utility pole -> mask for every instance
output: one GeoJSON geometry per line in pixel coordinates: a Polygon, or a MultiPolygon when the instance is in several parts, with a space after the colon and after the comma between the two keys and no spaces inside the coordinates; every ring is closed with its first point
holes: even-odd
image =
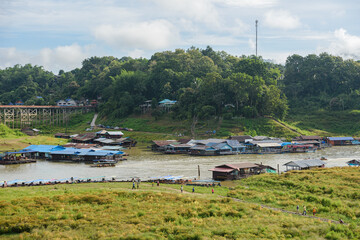
{"type": "Polygon", "coordinates": [[[257,31],[258,25],[258,20],[255,21],[256,31],[256,59],[257,57],[257,49],[258,35],[258,29],[257,31]]]}

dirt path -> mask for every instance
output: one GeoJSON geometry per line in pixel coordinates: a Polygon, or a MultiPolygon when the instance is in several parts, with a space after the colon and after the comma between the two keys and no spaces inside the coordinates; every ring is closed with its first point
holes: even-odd
{"type": "MultiPolygon", "coordinates": [[[[311,215],[303,215],[297,212],[294,212],[278,208],[276,208],[261,204],[249,202],[240,199],[234,198],[230,198],[237,202],[240,202],[248,204],[254,204],[259,205],[263,208],[270,209],[275,211],[279,211],[285,213],[291,214],[299,216],[304,217],[315,219],[317,219],[324,222],[329,222],[337,224],[341,224],[340,222],[335,220],[323,218],[311,215]]],[[[345,224],[343,225],[347,225],[349,224],[345,224]]]]}
{"type": "Polygon", "coordinates": [[[274,121],[285,128],[297,134],[302,135],[304,134],[302,134],[295,129],[288,126],[282,123],[276,119],[270,116],[268,116],[264,117],[270,119],[274,121]]]}
{"type": "MultiPolygon", "coordinates": [[[[336,220],[323,218],[311,215],[303,215],[297,212],[290,211],[279,208],[271,207],[266,205],[255,203],[250,202],[236,198],[230,198],[233,200],[237,202],[239,202],[247,204],[251,204],[260,205],[262,209],[263,208],[269,209],[274,211],[278,211],[302,217],[310,218],[319,220],[325,222],[337,224],[341,224],[340,222],[336,220]]],[[[162,188],[180,193],[180,187],[179,190],[172,188],[162,186],[162,188]]],[[[184,191],[183,190],[183,194],[199,195],[203,195],[205,194],[197,193],[195,191],[195,193],[184,191]]],[[[220,198],[225,198],[225,196],[217,196],[220,198]]],[[[349,225],[345,223],[344,223],[344,225],[349,225]]],[[[313,213],[308,212],[311,214],[313,213]]]]}

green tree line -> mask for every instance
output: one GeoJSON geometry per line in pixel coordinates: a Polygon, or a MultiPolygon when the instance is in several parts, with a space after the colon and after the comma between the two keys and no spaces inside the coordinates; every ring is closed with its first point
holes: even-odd
{"type": "Polygon", "coordinates": [[[230,117],[235,116],[255,117],[259,116],[270,115],[281,119],[285,117],[289,108],[297,108],[306,105],[316,108],[327,108],[332,110],[357,108],[360,96],[360,63],[327,54],[302,56],[296,55],[289,56],[285,66],[275,64],[265,61],[261,57],[249,56],[233,56],[223,51],[214,51],[209,45],[205,50],[193,47],[186,50],[180,49],[155,53],[150,59],[141,58],[135,59],[128,57],[119,58],[111,57],[93,57],[84,60],[81,67],[68,72],[61,71],[57,75],[45,70],[41,66],[20,65],[0,70],[0,103],[7,104],[20,100],[29,105],[55,104],[57,100],[68,98],[79,100],[100,99],[99,112],[110,118],[121,118],[133,113],[138,113],[140,104],[147,100],[159,101],[165,98],[178,101],[172,110],[173,117],[181,119],[206,119],[216,116],[230,117]]]}

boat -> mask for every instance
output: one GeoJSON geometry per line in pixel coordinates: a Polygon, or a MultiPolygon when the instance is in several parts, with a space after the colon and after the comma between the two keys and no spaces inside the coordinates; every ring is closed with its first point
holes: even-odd
{"type": "Polygon", "coordinates": [[[118,161],[106,159],[100,159],[98,160],[94,160],[93,165],[92,163],[91,167],[115,167],[115,166],[117,162],[118,161]]]}

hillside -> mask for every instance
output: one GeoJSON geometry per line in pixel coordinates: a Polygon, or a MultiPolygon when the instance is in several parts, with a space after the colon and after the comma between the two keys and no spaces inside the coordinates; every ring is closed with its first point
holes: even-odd
{"type": "Polygon", "coordinates": [[[360,181],[357,168],[337,168],[287,173],[280,176],[267,174],[239,181],[230,189],[226,187],[214,187],[215,193],[211,195],[211,188],[203,187],[195,187],[195,193],[192,193],[192,186],[184,186],[184,194],[180,194],[180,185],[162,184],[158,187],[147,183],[142,183],[139,189],[131,190],[132,183],[91,183],[10,188],[0,188],[0,234],[2,239],[53,239],[57,238],[74,239],[222,239],[286,239],[358,239],[360,235],[358,224],[359,211],[358,184],[353,183],[360,181]],[[317,210],[317,215],[313,218],[296,214],[296,205],[307,205],[309,215],[314,206],[317,210]],[[342,218],[346,224],[338,224],[338,218],[342,218]]]}

